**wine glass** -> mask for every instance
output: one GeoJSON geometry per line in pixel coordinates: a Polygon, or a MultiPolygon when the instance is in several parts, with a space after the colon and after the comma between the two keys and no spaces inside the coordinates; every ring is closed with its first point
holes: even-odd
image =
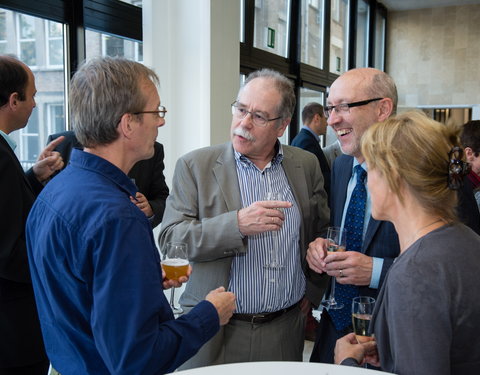
{"type": "MultiPolygon", "coordinates": [[[[328,241],[327,248],[328,252],[346,251],[346,230],[342,228],[338,227],[329,227],[327,231],[327,236],[326,240],[328,241]]],[[[335,277],[332,277],[331,282],[331,288],[329,298],[322,301],[321,305],[328,309],[340,309],[344,307],[344,305],[336,301],[335,296],[335,277]]]]}
{"type": "MultiPolygon", "coordinates": [[[[278,252],[280,251],[279,244],[279,237],[277,231],[273,231],[269,232],[272,239],[272,245],[270,248],[270,262],[263,267],[275,269],[280,269],[284,267],[279,261],[278,256],[278,252]]],[[[283,196],[282,192],[274,191],[269,191],[265,193],[264,200],[277,201],[283,201],[283,196]]],[[[281,211],[283,209],[279,208],[277,209],[281,211]]]]}
{"type": "MultiPolygon", "coordinates": [[[[189,264],[187,253],[187,244],[182,242],[169,242],[166,246],[163,259],[161,263],[167,279],[176,280],[183,276],[187,276],[189,264]]],[[[184,312],[180,307],[175,306],[174,296],[175,288],[171,287],[170,304],[173,313],[178,315],[184,312]]]]}
{"type": "Polygon", "coordinates": [[[373,297],[363,296],[353,297],[352,306],[352,320],[354,332],[358,343],[363,343],[371,340],[372,336],[370,333],[369,329],[373,311],[375,304],[375,300],[373,297]]]}

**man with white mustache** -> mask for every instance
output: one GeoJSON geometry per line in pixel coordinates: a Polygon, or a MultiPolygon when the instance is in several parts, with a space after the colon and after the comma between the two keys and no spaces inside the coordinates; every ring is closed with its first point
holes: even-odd
{"type": "Polygon", "coordinates": [[[327,277],[313,273],[316,280],[310,279],[305,258],[308,243],[327,229],[329,212],[323,178],[317,159],[314,155],[299,148],[281,145],[278,139],[289,125],[295,105],[294,85],[289,79],[275,71],[266,69],[251,73],[232,105],[231,142],[194,151],[178,159],[174,175],[171,194],[168,198],[159,240],[161,249],[169,241],[186,241],[193,271],[180,302],[186,312],[202,299],[211,284],[221,285],[236,295],[236,310],[230,322],[181,369],[224,363],[255,361],[302,361],[304,338],[305,315],[300,308],[310,306],[304,295],[312,302],[322,297],[327,277]],[[266,200],[267,192],[280,192],[283,196],[275,200],[266,200]]]}

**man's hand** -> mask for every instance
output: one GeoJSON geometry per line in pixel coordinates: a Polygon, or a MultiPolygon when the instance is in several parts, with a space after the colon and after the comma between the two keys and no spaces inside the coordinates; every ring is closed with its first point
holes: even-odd
{"type": "Polygon", "coordinates": [[[327,248],[328,240],[322,238],[318,238],[309,244],[307,252],[306,259],[308,263],[310,268],[314,271],[320,274],[326,272],[324,259],[327,255],[327,248]]]}
{"type": "Polygon", "coordinates": [[[65,136],[60,136],[48,144],[44,150],[40,154],[36,162],[32,168],[35,175],[37,179],[41,182],[43,182],[49,178],[54,172],[63,168],[64,164],[63,160],[59,152],[53,151],[59,143],[60,143],[64,140],[65,136]]]}
{"type": "Polygon", "coordinates": [[[189,264],[187,272],[187,276],[183,276],[178,279],[179,280],[174,280],[166,279],[166,274],[162,267],[163,288],[165,289],[169,289],[173,287],[180,287],[182,284],[187,282],[192,271],[192,268],[189,264]]]}
{"type": "Polygon", "coordinates": [[[360,345],[357,341],[354,333],[351,333],[337,340],[334,352],[334,358],[335,364],[339,364],[343,361],[348,358],[354,358],[360,365],[365,363],[366,359],[370,359],[372,365],[379,366],[379,361],[374,361],[374,357],[376,352],[376,343],[372,337],[372,340],[361,344],[360,345]]]}
{"type": "Polygon", "coordinates": [[[292,203],[287,201],[258,201],[240,210],[237,213],[239,229],[241,233],[245,236],[253,235],[269,231],[274,231],[278,230],[282,227],[284,220],[284,214],[281,209],[292,207],[292,203]]]}
{"type": "Polygon", "coordinates": [[[152,217],[154,214],[152,209],[146,197],[142,193],[138,192],[137,191],[135,198],[134,197],[130,197],[130,199],[146,216],[148,218],[152,217]]]}
{"type": "Polygon", "coordinates": [[[236,307],[235,302],[235,295],[231,292],[226,292],[224,287],[220,287],[216,289],[209,292],[205,299],[213,304],[217,311],[219,316],[220,325],[224,325],[228,323],[236,307]]]}
{"type": "Polygon", "coordinates": [[[328,275],[336,277],[336,281],[341,284],[347,284],[361,286],[370,285],[373,266],[373,258],[356,251],[347,251],[345,252],[341,252],[329,253],[327,257],[324,260],[324,266],[328,275]]]}

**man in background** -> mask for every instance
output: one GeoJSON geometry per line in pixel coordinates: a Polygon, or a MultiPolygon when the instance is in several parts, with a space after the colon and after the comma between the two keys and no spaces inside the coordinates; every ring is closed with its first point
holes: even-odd
{"type": "Polygon", "coordinates": [[[327,160],[319,143],[320,141],[320,135],[324,136],[326,135],[327,121],[323,112],[323,107],[321,104],[314,102],[306,104],[302,111],[302,118],[303,126],[299,133],[296,135],[291,144],[293,146],[299,147],[314,154],[317,158],[324,178],[324,187],[328,196],[330,193],[330,187],[331,171],[327,160]]]}
{"type": "Polygon", "coordinates": [[[169,241],[182,241],[188,244],[189,258],[193,265],[193,274],[180,300],[184,310],[189,310],[202,300],[212,285],[221,285],[236,294],[238,307],[231,320],[185,367],[194,367],[225,363],[255,361],[302,361],[304,341],[305,316],[300,307],[310,307],[303,298],[320,298],[324,290],[320,280],[309,280],[305,259],[307,244],[327,228],[329,212],[322,174],[316,157],[310,153],[295,147],[283,145],[278,141],[289,124],[295,105],[295,97],[292,82],[280,73],[267,69],[250,74],[232,106],[231,142],[194,151],[178,159],[174,175],[171,194],[168,199],[159,240],[161,247],[169,241]],[[283,196],[273,201],[265,200],[268,192],[280,192],[283,196]]]}
{"type": "Polygon", "coordinates": [[[152,157],[159,127],[164,126],[166,109],[161,105],[156,86],[158,79],[155,73],[143,65],[126,59],[105,57],[90,60],[75,73],[70,86],[70,105],[73,128],[84,150],[73,149],[68,167],[48,183],[33,206],[27,222],[27,241],[32,278],[46,350],[54,368],[62,374],[160,374],[172,372],[218,332],[220,326],[227,323],[235,307],[234,295],[220,287],[212,291],[189,313],[175,320],[162,288],[181,285],[188,277],[176,281],[164,279],[150,223],[146,217],[130,200],[137,189],[127,174],[136,162],[152,157]]]}
{"type": "Polygon", "coordinates": [[[16,144],[10,134],[15,131],[25,127],[36,103],[34,97],[36,93],[35,79],[33,74],[27,66],[13,57],[2,55],[0,61],[0,232],[0,374],[9,375],[20,374],[43,375],[47,373],[49,364],[44,347],[35,303],[28,264],[25,234],[25,225],[28,214],[37,194],[42,190],[44,182],[57,170],[62,168],[63,162],[58,152],[52,151],[63,138],[51,143],[43,150],[34,166],[25,173],[14,152],[16,144]]]}
{"type": "Polygon", "coordinates": [[[476,201],[480,210],[480,120],[474,120],[464,124],[461,136],[461,140],[463,145],[467,162],[471,165],[471,170],[466,179],[466,182],[472,190],[475,196],[476,201]]]}
{"type": "MultiPolygon", "coordinates": [[[[154,228],[161,223],[165,208],[165,204],[169,191],[163,172],[165,167],[164,164],[164,149],[162,144],[155,142],[154,147],[154,153],[153,157],[146,160],[141,160],[134,165],[128,174],[138,189],[132,200],[147,217],[154,228]]],[[[73,148],[78,148],[83,149],[83,147],[77,139],[73,131],[65,131],[48,136],[48,142],[49,142],[61,136],[65,137],[64,141],[59,144],[56,149],[61,155],[66,167],[70,159],[70,155],[73,148]]]]}

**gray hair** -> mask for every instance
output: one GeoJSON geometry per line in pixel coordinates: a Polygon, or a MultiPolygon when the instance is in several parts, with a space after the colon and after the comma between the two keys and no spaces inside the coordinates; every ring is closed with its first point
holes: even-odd
{"type": "Polygon", "coordinates": [[[243,86],[239,92],[252,80],[258,78],[264,78],[270,80],[272,80],[275,87],[281,95],[282,99],[277,109],[278,114],[283,118],[291,118],[293,114],[296,102],[296,99],[294,89],[294,83],[284,75],[274,70],[265,68],[253,72],[248,76],[243,86]]]}
{"type": "Polygon", "coordinates": [[[118,138],[117,127],[122,116],[126,113],[133,113],[142,111],[146,105],[147,99],[142,93],[141,88],[142,83],[148,80],[157,85],[159,81],[158,76],[150,69],[139,63],[122,58],[101,57],[90,60],[84,64],[80,68],[74,75],[71,81],[70,94],[70,102],[71,119],[74,131],[81,144],[87,147],[110,144],[118,138]]]}
{"type": "Polygon", "coordinates": [[[366,91],[372,98],[376,97],[389,98],[393,101],[392,115],[395,115],[397,110],[398,97],[397,90],[394,80],[385,72],[380,71],[372,77],[371,85],[368,86],[366,91]]]}

